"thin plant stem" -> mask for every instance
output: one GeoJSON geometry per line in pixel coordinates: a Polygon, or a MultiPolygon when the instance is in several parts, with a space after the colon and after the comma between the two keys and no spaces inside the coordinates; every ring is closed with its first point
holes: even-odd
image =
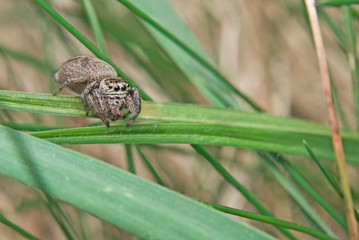
{"type": "Polygon", "coordinates": [[[320,72],[321,77],[323,86],[325,92],[327,107],[328,111],[329,123],[331,129],[332,137],[332,141],[338,169],[341,187],[342,188],[345,204],[345,210],[349,231],[350,239],[354,240],[358,239],[358,232],[354,213],[353,208],[353,203],[351,195],[350,188],[343,147],[341,137],[340,138],[339,126],[332,97],[331,86],[330,82],[329,73],[323,41],[318,18],[317,14],[314,0],[307,0],[305,1],[312,29],[314,41],[316,48],[320,72]]]}

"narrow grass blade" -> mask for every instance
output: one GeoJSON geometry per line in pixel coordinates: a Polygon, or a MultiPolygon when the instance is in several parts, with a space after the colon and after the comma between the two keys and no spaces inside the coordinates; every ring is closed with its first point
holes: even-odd
{"type": "Polygon", "coordinates": [[[100,24],[94,7],[91,0],[82,0],[85,10],[92,28],[95,38],[100,50],[102,51],[104,55],[109,56],[105,41],[100,24]]]}
{"type": "Polygon", "coordinates": [[[318,5],[321,6],[336,6],[338,7],[349,4],[359,4],[359,0],[320,0],[322,1],[318,1],[318,5]]]}
{"type": "Polygon", "coordinates": [[[135,174],[136,170],[135,172],[135,167],[132,155],[131,145],[129,144],[125,144],[126,154],[128,169],[128,171],[134,174],[135,174]]]}
{"type": "Polygon", "coordinates": [[[98,217],[143,239],[225,239],[274,239],[260,231],[241,223],[195,201],[187,198],[179,194],[142,179],[132,174],[123,171],[115,167],[79,153],[22,133],[0,126],[0,138],[7,140],[0,143],[1,152],[0,159],[0,174],[10,177],[30,186],[39,187],[33,177],[34,173],[45,183],[42,190],[55,197],[87,211],[91,214],[98,217]],[[25,161],[30,161],[36,171],[32,173],[25,161]],[[27,154],[27,159],[23,159],[23,153],[27,154]],[[19,138],[22,144],[19,144],[19,138]]]}
{"type": "Polygon", "coordinates": [[[339,195],[340,196],[342,197],[342,193],[339,185],[337,181],[327,170],[321,163],[314,153],[310,146],[306,140],[303,140],[304,145],[306,149],[321,171],[326,178],[329,183],[339,195]]]}
{"type": "Polygon", "coordinates": [[[0,215],[0,222],[1,222],[11,228],[15,231],[17,232],[28,239],[33,240],[40,240],[34,236],[23,229],[6,218],[1,214],[0,215]]]}
{"type": "Polygon", "coordinates": [[[350,6],[344,6],[343,9],[343,13],[345,21],[347,40],[348,44],[347,55],[352,81],[352,88],[353,98],[357,123],[357,131],[359,134],[359,74],[358,66],[359,68],[358,60],[357,49],[356,38],[355,34],[356,35],[354,27],[354,22],[352,14],[352,11],[350,6]]]}
{"type": "MultiPolygon", "coordinates": [[[[242,185],[214,158],[202,147],[201,146],[192,144],[191,146],[209,162],[222,176],[240,192],[262,213],[267,216],[269,216],[273,217],[273,215],[261,202],[242,185]]],[[[291,239],[296,239],[289,231],[283,228],[278,229],[291,239]]]]}
{"type": "Polygon", "coordinates": [[[341,214],[330,204],[320,195],[318,191],[314,189],[310,183],[305,178],[291,163],[282,157],[279,156],[278,159],[279,163],[287,170],[290,175],[297,183],[300,186],[320,205],[344,228],[347,229],[347,226],[345,220],[341,214]]]}
{"type": "MultiPolygon", "coordinates": [[[[331,185],[341,198],[343,198],[343,194],[338,183],[337,178],[330,173],[329,172],[321,163],[316,156],[312,150],[309,144],[304,140],[303,141],[304,145],[309,153],[311,157],[316,163],[326,178],[330,185],[331,185]]],[[[359,214],[354,207],[355,216],[358,222],[359,222],[359,214]]],[[[353,196],[357,195],[353,190],[351,191],[354,199],[356,198],[353,196]]]]}
{"type": "Polygon", "coordinates": [[[202,202],[201,200],[201,202],[218,210],[226,213],[246,218],[274,225],[285,228],[290,229],[308,234],[319,239],[328,240],[334,240],[337,238],[333,238],[323,233],[318,231],[311,228],[296,224],[296,223],[289,222],[277,219],[273,217],[266,216],[250,212],[237,209],[228,207],[221,205],[216,204],[207,202],[202,202]]]}
{"type": "Polygon", "coordinates": [[[140,145],[135,144],[136,149],[144,162],[156,180],[159,184],[165,186],[164,182],[155,169],[152,164],[147,157],[143,152],[140,146],[140,145]]]}
{"type": "Polygon", "coordinates": [[[259,156],[261,156],[262,161],[277,179],[282,186],[292,197],[312,221],[315,225],[328,235],[335,238],[335,235],[329,227],[319,216],[309,203],[300,192],[294,184],[281,173],[275,164],[271,156],[267,153],[262,152],[258,152],[259,156]]]}

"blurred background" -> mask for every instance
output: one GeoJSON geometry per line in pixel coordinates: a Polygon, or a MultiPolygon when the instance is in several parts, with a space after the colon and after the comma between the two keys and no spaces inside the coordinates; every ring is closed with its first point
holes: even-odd
{"type": "MultiPolygon", "coordinates": [[[[223,0],[170,0],[171,4],[179,16],[188,26],[215,64],[234,86],[241,90],[270,114],[301,118],[327,124],[327,112],[314,49],[305,16],[302,1],[296,0],[261,1],[223,0]]],[[[38,93],[49,93],[58,87],[52,78],[58,66],[69,58],[81,55],[94,56],[91,52],[57,23],[33,1],[15,0],[0,0],[0,89],[38,93]]],[[[161,47],[145,26],[128,9],[118,2],[93,0],[106,40],[108,53],[113,62],[157,102],[181,102],[208,105],[213,105],[203,92],[161,47]]],[[[163,178],[168,187],[192,198],[255,212],[255,208],[187,145],[144,145],[143,149],[163,178]]],[[[304,215],[252,151],[228,147],[208,147],[211,151],[235,177],[265,204],[280,219],[308,225],[304,215]]],[[[42,203],[39,192],[0,175],[0,212],[19,225],[41,239],[66,239],[42,203]]],[[[350,73],[346,54],[326,22],[322,21],[323,33],[331,72],[341,113],[342,127],[356,129],[350,73]]],[[[77,127],[99,120],[87,118],[64,117],[0,110],[0,122],[9,122],[55,126],[77,127]]],[[[64,203],[64,207],[75,222],[85,223],[90,239],[137,239],[128,233],[122,231],[64,203]]],[[[60,14],[92,41],[96,42],[82,2],[78,0],[58,0],[49,2],[60,14]]],[[[102,144],[98,145],[69,145],[65,146],[127,170],[125,147],[120,144],[102,144]]],[[[316,179],[317,171],[305,157],[292,157],[293,162],[300,169],[304,169],[311,179],[316,179]]],[[[347,237],[342,228],[313,203],[314,207],[338,236],[347,237]]],[[[237,218],[282,239],[286,239],[272,226],[242,218],[237,218]]],[[[136,174],[147,179],[154,179],[135,152],[136,174]]],[[[321,13],[340,24],[343,20],[341,10],[336,8],[325,8],[321,13]]],[[[5,226],[0,224],[0,239],[21,239],[21,237],[5,226]]],[[[334,205],[340,207],[339,199],[327,199],[334,205]]],[[[299,239],[311,239],[305,235],[295,233],[299,239]]],[[[76,95],[66,88],[61,94],[76,95]]],[[[240,109],[249,110],[248,106],[240,104],[240,109]]],[[[323,179],[318,179],[317,186],[321,186],[323,179]]],[[[319,189],[325,195],[329,189],[319,189]]],[[[354,169],[351,174],[353,178],[357,179],[354,169]]],[[[329,167],[334,167],[334,163],[328,163],[329,167]]]]}

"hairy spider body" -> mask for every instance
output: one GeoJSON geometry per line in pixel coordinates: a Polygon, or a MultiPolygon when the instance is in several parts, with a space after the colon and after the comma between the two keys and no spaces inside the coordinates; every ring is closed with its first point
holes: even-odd
{"type": "Polygon", "coordinates": [[[109,127],[109,120],[115,121],[120,118],[125,118],[132,113],[134,113],[133,117],[126,124],[128,127],[137,117],[141,110],[141,96],[138,89],[130,86],[123,78],[117,76],[115,69],[107,63],[97,58],[93,58],[84,56],[80,56],[71,59],[62,64],[54,77],[55,81],[61,84],[59,88],[52,93],[55,95],[65,87],[67,87],[79,94],[84,105],[87,116],[88,114],[88,109],[87,104],[92,108],[97,116],[109,127]],[[121,111],[123,109],[128,109],[129,111],[123,115],[121,111]]]}

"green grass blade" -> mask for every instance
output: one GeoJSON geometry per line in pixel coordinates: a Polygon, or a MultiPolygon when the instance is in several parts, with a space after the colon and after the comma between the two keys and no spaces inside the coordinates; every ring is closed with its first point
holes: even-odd
{"type": "Polygon", "coordinates": [[[347,225],[343,216],[330,204],[320,195],[305,178],[291,163],[282,157],[277,158],[281,164],[288,172],[293,179],[315,200],[343,227],[347,230],[347,225]]]}
{"type": "Polygon", "coordinates": [[[34,236],[23,229],[6,218],[1,214],[0,215],[0,222],[1,222],[11,228],[15,231],[17,232],[28,239],[33,240],[40,240],[34,236]]]}
{"type": "Polygon", "coordinates": [[[338,7],[349,4],[359,4],[359,0],[320,0],[322,1],[318,1],[318,5],[321,6],[336,6],[338,7]]]}
{"type": "Polygon", "coordinates": [[[207,202],[202,202],[205,204],[223,212],[234,215],[246,218],[251,219],[270,224],[285,228],[290,229],[308,234],[319,239],[328,240],[332,240],[337,239],[326,235],[323,233],[308,227],[302,226],[298,224],[281,220],[275,218],[254,213],[237,209],[228,207],[221,205],[216,204],[207,202]]]}
{"type": "Polygon", "coordinates": [[[158,184],[165,186],[164,182],[153,166],[152,164],[147,157],[143,152],[140,146],[141,145],[135,145],[136,149],[138,152],[140,156],[152,174],[156,180],[158,184]]]}
{"type": "Polygon", "coordinates": [[[91,0],[82,0],[87,15],[94,34],[95,36],[95,38],[100,50],[102,51],[104,55],[109,56],[105,41],[103,35],[102,31],[96,12],[91,0]]]}
{"type": "Polygon", "coordinates": [[[153,27],[149,29],[162,47],[172,59],[189,77],[214,104],[220,104],[224,102],[226,106],[236,107],[236,101],[228,94],[216,96],[217,92],[232,92],[238,95],[250,105],[254,110],[261,111],[261,108],[252,100],[236,88],[213,66],[206,53],[185,24],[179,18],[176,13],[172,8],[169,2],[161,0],[151,1],[152,2],[144,1],[131,2],[124,0],[118,0],[132,11],[138,16],[153,27]],[[176,25],[176,28],[171,27],[176,25]]]}
{"type": "MultiPolygon", "coordinates": [[[[304,140],[303,141],[304,145],[306,148],[311,157],[316,163],[323,174],[329,183],[341,198],[343,198],[343,194],[340,187],[336,176],[334,176],[331,174],[329,172],[318,159],[312,150],[309,144],[304,140]]],[[[355,216],[357,220],[358,222],[359,220],[359,214],[354,207],[355,216]]],[[[352,195],[355,196],[357,195],[355,191],[352,188],[352,195]]]]}
{"type": "Polygon", "coordinates": [[[352,15],[352,11],[350,6],[344,6],[343,9],[343,13],[345,21],[346,31],[348,42],[347,46],[348,46],[347,54],[349,66],[351,74],[352,82],[352,90],[354,101],[355,111],[357,123],[357,131],[359,134],[359,75],[358,68],[359,66],[358,61],[357,48],[353,17],[352,15]]]}
{"type": "MultiPolygon", "coordinates": [[[[261,202],[242,185],[214,158],[202,147],[201,146],[192,144],[191,146],[209,162],[222,176],[240,192],[262,213],[267,216],[273,217],[273,215],[261,202]]],[[[280,232],[281,231],[287,236],[291,239],[296,239],[289,231],[284,228],[279,227],[280,232]]]]}
{"type": "Polygon", "coordinates": [[[340,27],[340,26],[336,21],[332,20],[326,12],[325,9],[319,8],[318,9],[318,14],[322,20],[323,19],[326,22],[331,30],[337,38],[340,43],[343,46],[341,47],[347,48],[347,43],[345,35],[343,31],[340,27]]]}
{"type": "Polygon", "coordinates": [[[105,163],[79,153],[10,129],[0,125],[0,137],[7,140],[0,143],[2,151],[0,158],[0,174],[13,178],[27,185],[39,187],[33,177],[35,173],[44,183],[44,191],[55,197],[87,211],[93,215],[98,217],[141,238],[164,239],[274,239],[269,236],[220,213],[195,201],[145,180],[105,163]],[[27,165],[24,161],[31,161],[37,172],[31,172],[27,165]],[[25,160],[22,153],[26,153],[27,157],[25,160]]]}
{"type": "MultiPolygon", "coordinates": [[[[92,127],[51,131],[32,134],[48,138],[59,143],[163,143],[184,143],[197,144],[224,145],[304,155],[309,155],[302,143],[303,138],[311,143],[313,150],[319,158],[334,159],[332,148],[330,132],[327,126],[298,119],[280,117],[262,113],[252,113],[227,109],[186,104],[166,103],[143,102],[143,107],[137,123],[141,120],[156,121],[156,124],[134,125],[130,127],[116,126],[115,122],[110,129],[99,127],[92,127]]],[[[6,91],[0,90],[0,108],[4,109],[71,116],[78,116],[85,117],[83,106],[79,98],[70,96],[53,96],[49,94],[43,94],[6,91]]],[[[348,161],[353,164],[359,164],[358,156],[359,150],[357,146],[358,138],[355,134],[343,131],[342,137],[348,161]]],[[[95,117],[94,113],[90,112],[90,117],[95,117]]]]}
{"type": "Polygon", "coordinates": [[[128,168],[128,171],[134,174],[135,174],[136,171],[135,170],[134,159],[133,161],[131,146],[130,144],[125,144],[126,155],[128,168]]]}
{"type": "Polygon", "coordinates": [[[319,216],[316,212],[311,206],[310,204],[304,197],[294,184],[280,172],[277,166],[275,165],[273,157],[267,153],[263,152],[258,152],[259,156],[261,156],[262,161],[277,179],[282,186],[292,197],[298,204],[307,215],[313,223],[328,235],[335,238],[335,235],[329,227],[319,216]]]}
{"type": "Polygon", "coordinates": [[[338,183],[338,182],[321,163],[314,153],[310,146],[306,140],[303,140],[304,145],[306,149],[321,171],[329,183],[338,194],[339,196],[343,197],[340,187],[338,183]]]}

